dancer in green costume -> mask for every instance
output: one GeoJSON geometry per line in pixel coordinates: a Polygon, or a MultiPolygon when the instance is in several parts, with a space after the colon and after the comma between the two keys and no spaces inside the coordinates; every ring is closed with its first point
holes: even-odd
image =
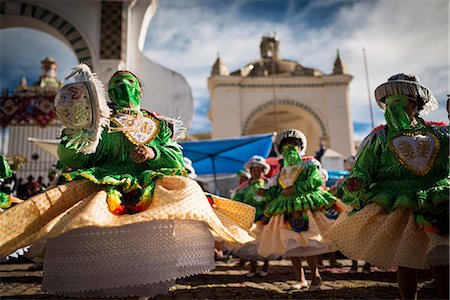
{"type": "Polygon", "coordinates": [[[419,113],[424,114],[436,109],[439,104],[428,88],[421,84],[416,76],[401,73],[393,76],[375,90],[376,101],[385,111],[386,125],[375,128],[369,136],[365,138],[358,152],[356,163],[343,187],[344,192],[343,201],[351,205],[353,210],[342,214],[329,233],[330,238],[344,254],[354,259],[364,260],[384,269],[398,267],[398,279],[401,297],[407,299],[415,297],[417,285],[417,269],[431,269],[435,274],[442,296],[448,298],[448,202],[449,196],[448,163],[449,144],[448,137],[448,127],[445,123],[427,122],[419,117],[419,113]]]}
{"type": "Polygon", "coordinates": [[[297,289],[308,287],[301,261],[301,257],[305,257],[311,270],[312,278],[309,290],[314,291],[320,289],[321,279],[317,266],[316,255],[332,252],[336,250],[323,239],[323,235],[331,226],[337,216],[340,209],[336,205],[336,198],[329,193],[322,190],[322,176],[320,170],[321,166],[319,162],[312,157],[302,156],[305,152],[307,141],[303,133],[294,129],[284,131],[278,135],[274,144],[275,150],[283,156],[283,166],[275,179],[271,181],[273,185],[266,190],[261,192],[269,201],[265,210],[265,224],[261,235],[257,237],[259,241],[258,253],[263,256],[272,255],[290,257],[299,282],[293,286],[297,289]]]}
{"type": "Polygon", "coordinates": [[[77,297],[107,297],[154,296],[168,291],[177,278],[193,275],[214,268],[214,245],[211,230],[228,243],[245,243],[254,239],[246,231],[251,227],[254,217],[254,208],[245,204],[211,195],[209,200],[196,182],[186,177],[181,150],[175,141],[185,130],[179,122],[140,109],[141,86],[138,80],[130,71],[120,71],[114,74],[108,85],[108,91],[113,107],[112,115],[107,103],[103,86],[87,65],[79,64],[68,78],[75,76],[75,82],[66,84],[58,93],[55,99],[56,111],[61,122],[65,127],[58,150],[61,164],[74,170],[62,174],[57,186],[33,197],[0,214],[0,255],[6,255],[21,247],[36,243],[46,243],[43,284],[43,289],[53,294],[77,297]]]}
{"type": "Polygon", "coordinates": [[[129,71],[118,71],[112,77],[108,85],[109,96],[113,103],[113,112],[111,116],[111,126],[108,131],[103,131],[100,142],[95,153],[87,154],[80,151],[81,143],[74,144],[69,136],[63,132],[61,142],[58,148],[58,154],[63,165],[76,169],[76,171],[64,173],[59,183],[85,178],[99,185],[107,184],[108,204],[110,211],[116,214],[133,213],[143,211],[150,205],[156,180],[166,175],[186,175],[183,163],[183,157],[179,145],[171,139],[179,132],[173,133],[175,128],[173,122],[169,124],[168,119],[140,109],[141,88],[138,79],[129,71]]]}
{"type": "MultiPolygon", "coordinates": [[[[251,228],[255,235],[258,235],[263,226],[261,221],[264,217],[264,211],[266,204],[264,197],[258,195],[258,190],[263,189],[267,181],[263,178],[263,174],[266,175],[270,170],[270,165],[266,163],[265,159],[261,156],[255,154],[245,165],[245,170],[249,172],[251,176],[249,180],[239,186],[234,192],[233,199],[250,205],[256,208],[255,221],[255,225],[251,228]]],[[[234,255],[238,256],[242,259],[250,261],[250,271],[245,275],[248,277],[254,277],[257,273],[257,260],[264,260],[264,264],[259,273],[260,276],[264,277],[268,275],[269,261],[267,258],[262,258],[257,255],[257,240],[243,245],[233,250],[234,255]]]]}

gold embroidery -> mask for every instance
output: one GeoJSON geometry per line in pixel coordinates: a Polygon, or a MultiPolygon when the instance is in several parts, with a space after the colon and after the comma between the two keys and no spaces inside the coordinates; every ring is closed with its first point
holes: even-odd
{"type": "Polygon", "coordinates": [[[418,141],[418,156],[422,157],[426,157],[426,154],[429,153],[431,146],[432,146],[430,141],[421,139],[423,140],[421,140],[418,141]]]}
{"type": "Polygon", "coordinates": [[[419,176],[423,176],[430,172],[441,146],[439,139],[431,132],[418,131],[413,133],[406,133],[400,134],[390,140],[388,146],[398,159],[400,163],[413,173],[419,176]],[[418,144],[417,149],[417,156],[416,151],[412,148],[411,144],[405,141],[400,141],[399,143],[398,150],[394,143],[395,139],[403,136],[412,138],[417,136],[422,135],[431,138],[434,142],[434,148],[431,141],[432,140],[419,139],[421,140],[416,140],[418,144]],[[427,159],[427,153],[430,153],[427,161],[423,169],[418,169],[416,165],[410,161],[418,157],[421,158],[427,159]],[[409,145],[404,147],[404,143],[409,145]],[[412,150],[409,149],[411,146],[412,150]],[[412,157],[411,154],[411,150],[412,152],[412,157]]]}
{"type": "Polygon", "coordinates": [[[140,124],[136,124],[137,116],[133,114],[129,113],[120,113],[128,116],[128,118],[124,118],[118,119],[114,116],[111,118],[112,122],[120,128],[130,127],[125,130],[121,130],[125,135],[129,141],[135,145],[143,145],[147,144],[153,140],[160,131],[160,125],[159,120],[150,115],[142,117],[140,124]],[[149,123],[150,122],[154,123],[154,127],[149,123]]]}
{"type": "Polygon", "coordinates": [[[300,174],[302,170],[302,166],[294,166],[290,167],[286,167],[281,170],[278,180],[282,188],[284,189],[288,187],[293,186],[296,180],[300,174]]]}
{"type": "Polygon", "coordinates": [[[415,156],[414,150],[411,145],[411,144],[405,141],[401,141],[399,147],[405,157],[410,160],[414,158],[415,156]]]}

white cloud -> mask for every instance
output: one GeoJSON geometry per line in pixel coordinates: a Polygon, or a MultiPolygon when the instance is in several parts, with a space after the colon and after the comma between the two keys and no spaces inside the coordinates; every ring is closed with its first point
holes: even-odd
{"type": "MultiPolygon", "coordinates": [[[[202,2],[177,1],[161,2],[161,7],[150,27],[146,53],[152,59],[179,72],[185,76],[192,88],[196,107],[207,104],[209,96],[207,89],[207,80],[218,51],[231,72],[251,61],[259,58],[259,45],[262,33],[277,31],[281,41],[280,50],[283,58],[296,60],[303,65],[320,69],[327,73],[331,72],[337,47],[354,78],[350,87],[353,121],[367,124],[368,116],[368,95],[364,67],[362,48],[366,48],[370,78],[370,90],[375,119],[375,123],[383,122],[383,115],[374,102],[373,91],[377,85],[385,81],[390,75],[401,72],[409,72],[418,75],[424,84],[431,88],[443,105],[448,89],[448,25],[448,4],[447,0],[423,1],[418,0],[380,1],[354,1],[349,4],[341,0],[334,1],[313,1],[301,12],[287,11],[284,22],[266,21],[260,18],[251,18],[243,19],[239,8],[246,2],[236,1],[217,9],[213,9],[202,2]],[[324,20],[324,25],[313,29],[304,22],[306,14],[322,5],[325,10],[330,4],[342,3],[343,7],[329,20],[324,20]]],[[[208,121],[205,115],[198,115],[206,110],[196,110],[192,130],[200,131],[208,121]]],[[[446,120],[447,112],[442,108],[437,112],[430,114],[429,119],[446,120]]],[[[289,2],[291,8],[299,3],[289,2]]],[[[356,134],[365,135],[368,130],[356,134]]]]}

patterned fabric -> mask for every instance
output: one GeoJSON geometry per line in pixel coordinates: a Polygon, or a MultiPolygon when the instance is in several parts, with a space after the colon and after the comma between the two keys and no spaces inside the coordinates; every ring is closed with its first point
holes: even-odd
{"type": "MultiPolygon", "coordinates": [[[[354,167],[348,179],[357,178],[363,181],[361,190],[351,192],[344,186],[345,195],[343,201],[352,205],[357,210],[370,203],[375,203],[386,211],[391,212],[398,208],[411,209],[418,215],[419,225],[424,228],[431,226],[430,214],[448,213],[449,188],[448,171],[448,151],[449,147],[448,134],[448,126],[427,125],[423,120],[419,120],[420,124],[410,132],[414,146],[406,143],[399,154],[389,144],[398,137],[398,133],[392,134],[387,127],[380,128],[366,138],[359,153],[354,167]],[[412,162],[420,158],[422,154],[430,158],[429,152],[420,151],[422,138],[414,140],[419,135],[430,137],[429,141],[434,141],[433,148],[439,146],[438,150],[432,155],[433,160],[428,159],[419,170],[421,164],[407,163],[403,159],[399,159],[399,155],[412,162]],[[411,169],[413,164],[416,171],[411,169]]],[[[405,132],[403,136],[409,133],[405,132]]]]}
{"type": "Polygon", "coordinates": [[[399,266],[417,269],[428,269],[430,265],[443,264],[448,264],[448,235],[441,235],[418,230],[414,215],[410,209],[397,209],[389,213],[382,208],[375,204],[369,204],[357,213],[350,216],[351,207],[344,211],[325,236],[331,240],[343,254],[352,259],[366,261],[384,270],[399,266]],[[431,253],[440,247],[438,260],[430,258],[431,253]]]}
{"type": "Polygon", "coordinates": [[[206,224],[197,221],[177,220],[166,221],[160,220],[109,228],[89,227],[74,230],[48,241],[45,257],[43,287],[45,291],[54,294],[82,298],[101,298],[112,297],[121,299],[136,296],[152,297],[158,294],[165,294],[174,283],[176,279],[214,269],[214,247],[213,238],[206,224]]]}
{"type": "Polygon", "coordinates": [[[278,215],[274,216],[270,219],[269,223],[265,225],[261,234],[256,236],[259,243],[258,254],[264,257],[272,256],[295,257],[304,257],[318,255],[335,251],[336,247],[322,235],[330,229],[334,221],[328,218],[321,212],[314,212],[308,211],[304,213],[308,220],[308,230],[297,232],[292,230],[291,226],[287,223],[284,215],[278,215]]]}
{"type": "Polygon", "coordinates": [[[361,259],[384,269],[400,266],[418,269],[426,269],[431,265],[448,264],[449,243],[448,238],[448,225],[449,213],[448,209],[449,191],[448,168],[448,126],[427,123],[419,118],[419,124],[412,129],[394,133],[387,127],[379,127],[363,141],[357,160],[349,178],[343,186],[344,194],[343,200],[354,207],[342,213],[327,235],[345,255],[353,259],[361,259]],[[361,188],[356,190],[349,187],[349,182],[356,179],[363,183],[361,188]],[[403,137],[395,144],[400,133],[403,137]],[[400,144],[409,136],[405,144],[400,144]]]}
{"type": "Polygon", "coordinates": [[[117,215],[111,213],[106,202],[107,194],[102,187],[86,180],[76,181],[61,185],[33,197],[19,205],[14,206],[0,214],[0,255],[5,256],[17,249],[41,239],[53,238],[76,229],[93,226],[98,227],[115,227],[155,220],[194,220],[206,222],[213,231],[226,241],[244,243],[254,239],[246,232],[253,225],[254,208],[248,205],[219,197],[215,197],[212,207],[204,193],[196,182],[182,176],[166,176],[158,180],[155,189],[151,206],[144,211],[135,214],[117,215]]]}

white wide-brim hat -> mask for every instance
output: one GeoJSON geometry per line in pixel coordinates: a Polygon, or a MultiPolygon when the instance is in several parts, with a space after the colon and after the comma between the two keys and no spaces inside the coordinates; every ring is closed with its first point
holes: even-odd
{"type": "Polygon", "coordinates": [[[274,144],[275,151],[279,157],[280,157],[282,152],[280,148],[284,141],[287,139],[291,140],[296,143],[300,148],[300,154],[303,155],[306,153],[307,144],[307,140],[305,134],[299,130],[295,129],[290,129],[282,131],[280,134],[277,135],[274,144]]]}
{"type": "Polygon", "coordinates": [[[438,107],[438,102],[429,88],[421,84],[419,79],[416,75],[400,73],[390,77],[387,81],[376,88],[374,94],[378,105],[384,110],[385,108],[385,101],[386,97],[399,94],[400,95],[406,95],[413,96],[417,103],[420,114],[425,115],[432,111],[436,110],[438,107]]]}
{"type": "Polygon", "coordinates": [[[263,157],[258,155],[253,155],[247,163],[245,163],[244,167],[246,170],[250,170],[253,166],[257,165],[262,167],[265,175],[270,171],[270,166],[263,157]]]}

